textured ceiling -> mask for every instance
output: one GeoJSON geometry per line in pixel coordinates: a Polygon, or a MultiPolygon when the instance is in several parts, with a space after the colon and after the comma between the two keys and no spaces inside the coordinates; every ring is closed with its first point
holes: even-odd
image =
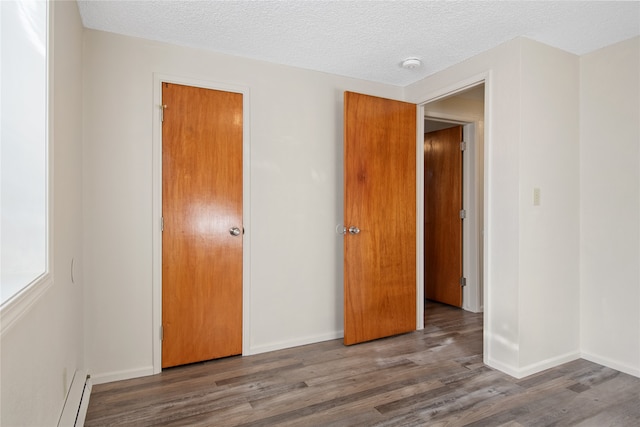
{"type": "Polygon", "coordinates": [[[84,27],[166,42],[319,71],[395,85],[404,86],[518,36],[524,36],[581,55],[640,34],[640,1],[617,2],[569,1],[524,2],[520,1],[302,1],[128,1],[82,0],[78,2],[84,27]],[[415,70],[404,70],[400,64],[406,57],[418,57],[424,64],[415,70]]]}

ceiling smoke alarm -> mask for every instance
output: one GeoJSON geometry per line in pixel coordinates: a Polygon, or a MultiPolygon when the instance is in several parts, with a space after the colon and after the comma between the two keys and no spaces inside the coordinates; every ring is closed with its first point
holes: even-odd
{"type": "Polygon", "coordinates": [[[421,60],[417,58],[406,58],[402,63],[402,67],[406,69],[412,70],[420,67],[422,64],[421,60]]]}

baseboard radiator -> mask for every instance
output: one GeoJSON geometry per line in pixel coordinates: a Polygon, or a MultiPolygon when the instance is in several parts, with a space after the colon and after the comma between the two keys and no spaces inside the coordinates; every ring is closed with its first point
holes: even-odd
{"type": "Polygon", "coordinates": [[[85,371],[76,371],[70,387],[67,396],[58,425],[58,427],[83,427],[88,407],[92,386],[91,376],[85,371]]]}

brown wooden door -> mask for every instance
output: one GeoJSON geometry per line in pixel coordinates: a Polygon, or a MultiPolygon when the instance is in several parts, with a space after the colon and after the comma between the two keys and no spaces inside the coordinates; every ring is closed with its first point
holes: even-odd
{"type": "Polygon", "coordinates": [[[416,324],[416,105],[354,93],[346,92],[344,99],[344,175],[344,218],[346,227],[356,227],[360,230],[356,235],[347,231],[344,238],[344,343],[348,345],[415,330],[416,324]]]}
{"type": "Polygon", "coordinates": [[[242,185],[243,103],[242,94],[163,83],[162,97],[165,104],[162,128],[162,210],[163,220],[162,261],[162,322],[163,326],[162,367],[168,367],[242,353],[242,253],[243,249],[242,218],[242,185]],[[235,226],[240,232],[236,237],[230,231],[235,226]]]}
{"type": "Polygon", "coordinates": [[[424,251],[425,259],[425,298],[459,307],[462,307],[462,288],[459,281],[462,276],[462,220],[459,213],[462,208],[462,165],[463,159],[460,144],[462,140],[462,126],[450,128],[425,134],[424,143],[424,167],[425,195],[424,199],[425,241],[424,251]]]}

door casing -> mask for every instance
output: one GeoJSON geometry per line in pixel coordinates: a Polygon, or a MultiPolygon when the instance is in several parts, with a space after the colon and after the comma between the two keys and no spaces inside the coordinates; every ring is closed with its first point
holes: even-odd
{"type": "Polygon", "coordinates": [[[152,179],[153,183],[152,198],[152,260],[153,264],[152,273],[152,312],[153,364],[151,368],[149,374],[161,373],[162,342],[161,337],[162,313],[162,233],[161,228],[162,206],[162,124],[161,119],[162,111],[162,83],[166,82],[209,89],[239,93],[243,95],[243,224],[245,231],[243,242],[243,277],[242,292],[243,316],[242,346],[244,355],[250,347],[249,335],[250,321],[250,255],[251,251],[250,192],[250,92],[248,87],[226,84],[157,73],[153,74],[153,106],[152,165],[152,179]]]}
{"type": "MultiPolygon", "coordinates": [[[[459,81],[451,85],[438,88],[431,92],[421,96],[422,101],[418,103],[418,122],[416,139],[417,181],[417,228],[416,232],[417,248],[417,298],[416,305],[417,319],[417,329],[424,329],[424,224],[424,166],[422,161],[424,154],[423,143],[425,108],[427,104],[452,96],[465,90],[481,84],[485,84],[484,117],[484,143],[483,170],[485,171],[482,184],[484,201],[483,206],[483,222],[477,225],[483,229],[485,237],[482,242],[483,257],[482,262],[482,281],[483,319],[485,332],[489,323],[491,308],[489,296],[490,292],[490,273],[487,267],[491,256],[489,239],[490,231],[488,224],[488,200],[490,196],[488,189],[489,154],[491,129],[490,110],[491,77],[490,72],[484,72],[459,81]]],[[[487,361],[490,353],[490,346],[489,334],[483,333],[483,360],[487,361]]]]}

